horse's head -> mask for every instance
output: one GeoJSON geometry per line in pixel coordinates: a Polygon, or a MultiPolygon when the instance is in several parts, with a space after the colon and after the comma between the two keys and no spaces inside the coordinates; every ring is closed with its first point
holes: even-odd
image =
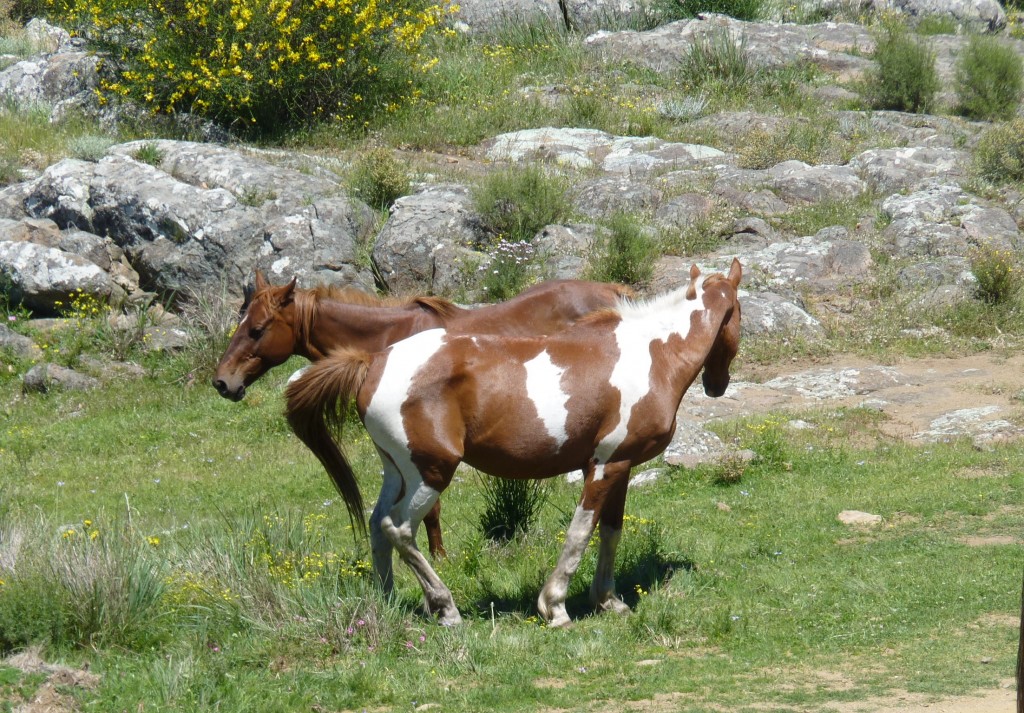
{"type": "Polygon", "coordinates": [[[721,301],[721,306],[714,309],[725,309],[725,316],[704,365],[702,380],[706,394],[711,397],[720,397],[726,392],[730,379],[729,369],[732,361],[738,352],[740,340],[741,311],[738,296],[738,289],[742,276],[742,267],[738,260],[734,258],[728,276],[716,280],[710,284],[705,284],[705,300],[721,301]]]}
{"type": "Polygon", "coordinates": [[[240,321],[216,369],[213,385],[223,397],[238,401],[244,398],[246,387],[271,368],[284,362],[294,353],[297,331],[294,303],[296,279],[283,286],[271,286],[257,269],[254,288],[247,288],[240,321]]]}

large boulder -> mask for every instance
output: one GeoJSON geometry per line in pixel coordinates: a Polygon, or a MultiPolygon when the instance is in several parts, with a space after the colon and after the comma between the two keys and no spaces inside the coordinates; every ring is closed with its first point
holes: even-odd
{"type": "Polygon", "coordinates": [[[356,244],[368,238],[375,216],[369,207],[342,194],[337,182],[309,176],[221,146],[172,141],[134,142],[113,147],[109,155],[96,163],[67,159],[48,168],[24,193],[23,205],[29,215],[51,219],[63,229],[81,229],[113,240],[124,252],[145,289],[166,295],[226,289],[235,293],[254,268],[261,268],[276,282],[298,276],[305,285],[323,282],[369,286],[374,283],[368,268],[359,264],[356,244]],[[160,158],[156,167],[135,158],[146,145],[148,155],[160,158]]]}
{"type": "Polygon", "coordinates": [[[377,273],[387,289],[394,293],[430,292],[435,294],[454,295],[473,281],[473,272],[486,261],[486,257],[474,248],[487,238],[475,212],[469,189],[458,184],[443,184],[429,187],[415,194],[400,198],[392,205],[390,216],[377,237],[373,248],[372,259],[377,273]]]}

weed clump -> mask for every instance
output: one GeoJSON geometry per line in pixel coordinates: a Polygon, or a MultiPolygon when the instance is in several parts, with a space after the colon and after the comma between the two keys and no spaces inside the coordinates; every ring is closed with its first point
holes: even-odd
{"type": "Polygon", "coordinates": [[[970,118],[985,120],[1008,119],[1013,117],[1024,90],[1024,63],[1014,50],[993,37],[974,35],[958,59],[955,69],[955,86],[958,99],[957,112],[970,118]]]}
{"type": "Polygon", "coordinates": [[[1024,119],[1015,119],[1007,123],[995,126],[986,131],[980,138],[976,147],[974,157],[974,171],[980,178],[994,183],[1001,184],[1024,180],[1024,119]]]}
{"type": "Polygon", "coordinates": [[[1024,282],[1024,277],[1017,259],[1012,250],[1002,249],[985,243],[973,249],[970,254],[971,269],[977,281],[977,295],[985,304],[995,305],[1002,304],[1010,301],[1019,293],[1024,282]]]}
{"type": "Polygon", "coordinates": [[[608,224],[607,236],[598,247],[589,265],[588,278],[595,280],[640,285],[648,283],[653,275],[655,257],[659,254],[657,240],[632,216],[619,212],[611,218],[608,224]]]}
{"type": "Polygon", "coordinates": [[[763,18],[764,14],[764,3],[760,0],[656,0],[651,7],[656,16],[663,22],[669,22],[677,20],[693,18],[704,13],[711,13],[727,15],[739,20],[751,21],[763,18]]]}
{"type": "Polygon", "coordinates": [[[923,40],[911,36],[904,25],[888,21],[877,36],[874,57],[877,67],[868,80],[865,90],[868,100],[874,108],[913,112],[927,113],[933,108],[936,95],[940,87],[935,61],[935,54],[923,40]]]}
{"type": "Polygon", "coordinates": [[[356,161],[350,181],[352,192],[359,198],[376,209],[387,210],[395,200],[409,192],[410,182],[406,169],[394,156],[391,151],[383,147],[375,147],[362,156],[356,161]]]}
{"type": "Polygon", "coordinates": [[[570,207],[566,192],[566,183],[560,176],[548,174],[541,166],[532,165],[523,167],[514,167],[491,174],[473,191],[473,200],[484,227],[497,238],[513,242],[530,241],[543,227],[560,221],[569,214],[570,207]]]}
{"type": "Polygon", "coordinates": [[[682,58],[680,70],[687,81],[697,86],[718,83],[734,86],[741,85],[754,79],[757,71],[750,59],[743,39],[736,43],[727,30],[710,32],[695,39],[682,58]]]}
{"type": "Polygon", "coordinates": [[[499,542],[507,542],[519,535],[524,535],[530,532],[547,498],[547,491],[543,482],[538,480],[514,480],[481,476],[482,495],[485,503],[484,510],[480,517],[480,526],[483,533],[488,539],[499,542]]]}

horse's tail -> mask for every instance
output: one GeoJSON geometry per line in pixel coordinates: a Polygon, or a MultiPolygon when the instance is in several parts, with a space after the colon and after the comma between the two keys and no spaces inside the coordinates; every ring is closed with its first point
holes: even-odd
{"type": "Polygon", "coordinates": [[[340,432],[348,405],[365,380],[370,360],[369,353],[353,349],[342,349],[311,365],[301,376],[290,383],[286,390],[287,403],[286,414],[293,431],[316,456],[324,466],[344,500],[352,520],[365,535],[364,506],[359,488],[350,464],[334,439],[332,432],[340,432]]]}

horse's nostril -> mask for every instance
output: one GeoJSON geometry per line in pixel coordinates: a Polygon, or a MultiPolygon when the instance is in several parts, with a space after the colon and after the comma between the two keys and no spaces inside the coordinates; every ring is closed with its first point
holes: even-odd
{"type": "Polygon", "coordinates": [[[223,380],[219,379],[214,379],[212,383],[213,387],[222,395],[226,394],[227,389],[227,385],[223,380]]]}

